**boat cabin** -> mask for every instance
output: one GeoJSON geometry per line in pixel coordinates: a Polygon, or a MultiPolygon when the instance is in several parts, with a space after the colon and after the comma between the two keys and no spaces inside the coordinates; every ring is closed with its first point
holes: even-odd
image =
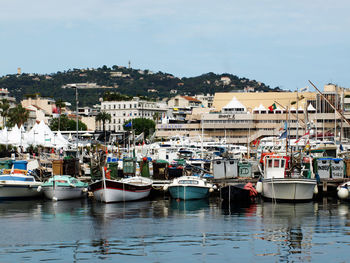
{"type": "Polygon", "coordinates": [[[282,156],[278,156],[268,155],[264,157],[264,166],[265,170],[264,174],[264,178],[268,179],[273,178],[284,178],[285,176],[286,164],[287,160],[282,156]]]}

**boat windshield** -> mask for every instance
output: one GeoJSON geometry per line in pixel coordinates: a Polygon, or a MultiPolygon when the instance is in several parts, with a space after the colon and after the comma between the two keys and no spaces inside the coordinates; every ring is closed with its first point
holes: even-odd
{"type": "Polygon", "coordinates": [[[198,181],[196,180],[181,180],[180,179],[179,184],[198,184],[198,181]]]}

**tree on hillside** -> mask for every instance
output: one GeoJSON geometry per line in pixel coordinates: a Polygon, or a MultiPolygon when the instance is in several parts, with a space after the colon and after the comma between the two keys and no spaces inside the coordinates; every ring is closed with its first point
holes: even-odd
{"type": "Polygon", "coordinates": [[[9,110],[10,106],[9,101],[6,99],[2,99],[0,103],[0,107],[1,113],[0,113],[3,119],[3,129],[6,125],[6,118],[7,118],[9,114],[9,110]]]}
{"type": "MultiPolygon", "coordinates": [[[[76,129],[76,120],[70,119],[65,115],[63,115],[59,118],[55,118],[51,121],[50,125],[50,129],[54,131],[60,130],[65,131],[75,131],[76,129]]],[[[87,125],[81,121],[79,119],[78,124],[78,126],[80,131],[86,131],[87,129],[87,125]]]]}
{"type": "Polygon", "coordinates": [[[15,126],[16,123],[18,127],[19,127],[25,123],[28,119],[29,115],[29,111],[24,108],[23,108],[21,104],[19,104],[15,107],[10,109],[9,112],[9,126],[11,127],[15,126]]]}
{"type": "Polygon", "coordinates": [[[124,123],[124,130],[131,130],[131,129],[135,130],[135,134],[137,135],[142,133],[143,131],[144,133],[144,137],[147,138],[151,131],[155,129],[155,123],[153,120],[142,118],[134,118],[136,119],[129,120],[124,123]],[[129,125],[132,121],[132,127],[129,125]]]}
{"type": "Polygon", "coordinates": [[[112,122],[111,121],[111,115],[108,113],[103,111],[99,113],[98,114],[96,117],[96,121],[99,122],[103,121],[102,122],[103,128],[103,132],[105,132],[105,125],[106,121],[112,122]]]}

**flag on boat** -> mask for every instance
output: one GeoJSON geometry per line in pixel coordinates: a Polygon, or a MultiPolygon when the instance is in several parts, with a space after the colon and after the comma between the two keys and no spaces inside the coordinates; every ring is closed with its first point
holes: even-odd
{"type": "Polygon", "coordinates": [[[125,124],[125,127],[132,127],[132,121],[128,122],[130,123],[125,124]]]}
{"type": "Polygon", "coordinates": [[[268,107],[269,111],[272,111],[276,109],[277,108],[275,103],[272,104],[272,105],[268,107]]]}
{"type": "Polygon", "coordinates": [[[260,144],[260,140],[256,139],[252,142],[253,146],[258,146],[260,144]]]}
{"type": "Polygon", "coordinates": [[[300,89],[299,92],[307,92],[309,89],[309,87],[307,86],[305,87],[300,89]]]}
{"type": "Polygon", "coordinates": [[[279,139],[283,139],[287,138],[287,130],[286,130],[280,135],[279,139]]]}
{"type": "Polygon", "coordinates": [[[307,136],[310,135],[310,131],[307,131],[304,135],[294,142],[297,143],[302,139],[303,139],[307,136]]]}

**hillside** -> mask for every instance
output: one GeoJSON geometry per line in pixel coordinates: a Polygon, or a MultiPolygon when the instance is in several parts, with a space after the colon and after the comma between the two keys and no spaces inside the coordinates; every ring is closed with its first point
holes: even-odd
{"type": "MultiPolygon", "coordinates": [[[[152,98],[161,98],[173,96],[180,94],[192,95],[203,93],[227,92],[237,90],[243,90],[246,88],[254,88],[255,91],[270,91],[270,87],[257,81],[244,78],[240,78],[231,74],[223,74],[219,75],[212,73],[204,74],[196,77],[186,78],[179,78],[167,73],[160,72],[154,73],[147,70],[140,70],[116,66],[110,67],[104,66],[97,69],[76,69],[44,75],[35,74],[7,75],[0,78],[0,88],[6,88],[10,91],[10,95],[15,97],[19,101],[23,98],[37,93],[45,97],[51,97],[55,99],[61,99],[75,104],[75,90],[69,87],[63,88],[65,85],[75,83],[90,83],[79,89],[79,106],[90,106],[97,103],[99,99],[107,91],[113,91],[133,96],[146,96],[152,98]]],[[[278,87],[273,91],[281,91],[278,87]]]]}

